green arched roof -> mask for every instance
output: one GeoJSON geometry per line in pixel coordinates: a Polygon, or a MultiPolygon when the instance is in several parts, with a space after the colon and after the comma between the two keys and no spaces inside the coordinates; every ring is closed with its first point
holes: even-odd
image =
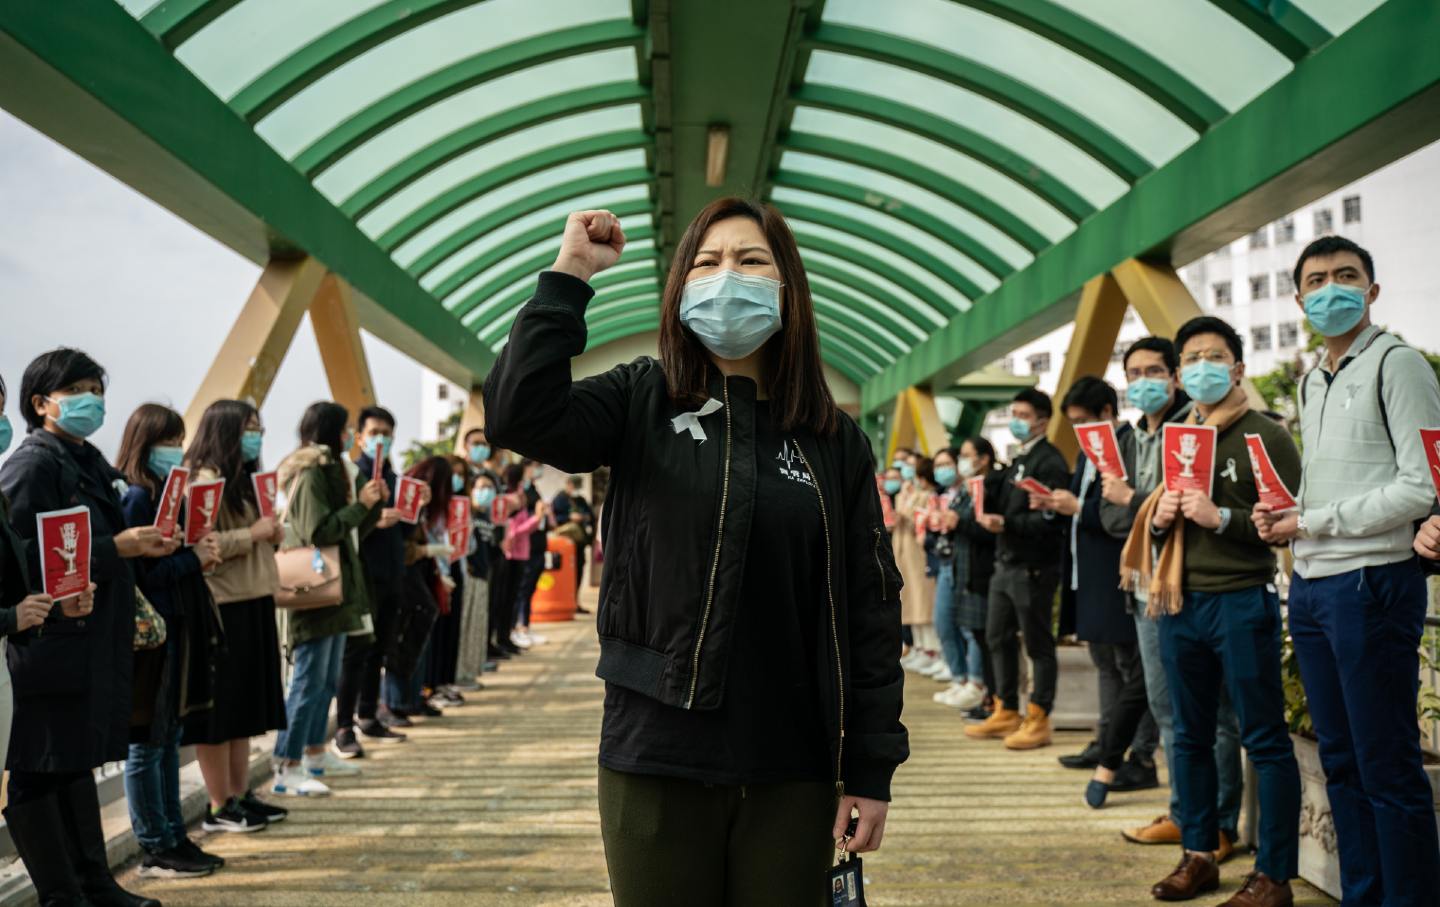
{"type": "MultiPolygon", "coordinates": [[[[908,383],[924,383],[1061,320],[1082,281],[1133,254],[1199,254],[1281,212],[1269,210],[1354,171],[1358,163],[1310,174],[1303,190],[1265,190],[1404,104],[1435,110],[1437,5],[1421,0],[728,0],[117,0],[67,0],[65,12],[36,0],[16,0],[0,12],[0,59],[24,47],[263,222],[263,241],[248,227],[213,224],[157,187],[152,193],[249,255],[310,251],[437,349],[439,357],[479,375],[493,358],[538,272],[553,258],[565,212],[583,206],[615,209],[632,240],[619,268],[599,279],[589,317],[592,346],[655,328],[660,292],[679,231],[704,202],[723,193],[761,194],[790,218],[813,281],[825,359],[865,388],[868,407],[908,383]],[[1339,90],[1344,104],[1380,106],[1310,135],[1297,107],[1339,90]],[[706,184],[707,134],[714,125],[729,130],[723,179],[706,184]],[[1405,48],[1428,48],[1428,62],[1406,59],[1405,48]]],[[[1440,130],[1431,122],[1400,140],[1398,118],[1363,165],[1374,167],[1440,130]]],[[[29,118],[65,141],[64,131],[35,111],[29,118]]],[[[138,164],[120,175],[146,189],[138,164]]],[[[26,106],[0,89],[0,104],[26,106]]]]}

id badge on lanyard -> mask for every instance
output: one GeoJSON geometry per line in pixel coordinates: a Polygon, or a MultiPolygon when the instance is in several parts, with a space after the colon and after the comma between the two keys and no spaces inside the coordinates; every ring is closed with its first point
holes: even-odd
{"type": "Polygon", "coordinates": [[[837,851],[837,864],[827,873],[827,889],[830,899],[827,903],[832,907],[866,907],[863,885],[863,862],[860,857],[851,855],[848,851],[848,842],[855,832],[857,822],[853,817],[845,837],[838,842],[837,851]]]}

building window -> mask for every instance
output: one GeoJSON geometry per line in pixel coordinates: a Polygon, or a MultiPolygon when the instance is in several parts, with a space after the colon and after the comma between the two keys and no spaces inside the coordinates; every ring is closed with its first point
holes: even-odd
{"type": "Polygon", "coordinates": [[[1232,286],[1230,281],[1216,282],[1212,287],[1214,294],[1214,303],[1216,307],[1229,307],[1232,303],[1232,286]]]}
{"type": "Polygon", "coordinates": [[[1333,211],[1327,208],[1315,210],[1313,215],[1314,219],[1314,231],[1317,237],[1325,235],[1333,232],[1333,211]]]}
{"type": "Polygon", "coordinates": [[[1361,219],[1361,198],[1357,195],[1343,198],[1343,220],[1344,224],[1360,223],[1361,219]]]}
{"type": "Polygon", "coordinates": [[[1272,335],[1271,326],[1265,326],[1255,327],[1251,329],[1252,349],[1255,351],[1269,351],[1272,347],[1272,335]]]}
{"type": "Polygon", "coordinates": [[[1278,298],[1282,298],[1294,294],[1295,289],[1291,272],[1286,271],[1280,271],[1275,273],[1275,294],[1278,298]]]}
{"type": "Polygon", "coordinates": [[[1051,367],[1051,358],[1050,353],[1046,352],[1032,355],[1028,357],[1028,362],[1031,375],[1041,375],[1049,372],[1051,367]]]}
{"type": "Polygon", "coordinates": [[[1286,217],[1276,223],[1275,227],[1276,233],[1275,240],[1277,245],[1285,243],[1293,242],[1295,238],[1295,226],[1293,217],[1286,217]]]}
{"type": "Polygon", "coordinates": [[[1269,234],[1268,227],[1263,227],[1250,235],[1249,240],[1249,248],[1256,249],[1268,247],[1269,243],[1269,234]]]}
{"type": "Polygon", "coordinates": [[[435,436],[437,440],[445,437],[449,427],[446,422],[441,422],[437,423],[437,428],[435,436]]]}
{"type": "Polygon", "coordinates": [[[1014,370],[1015,366],[1013,357],[1007,356],[1002,360],[1001,367],[1004,372],[1014,374],[1014,370]]]}
{"type": "Polygon", "coordinates": [[[1127,341],[1116,344],[1112,352],[1111,362],[1121,362],[1130,345],[1127,341]]]}
{"type": "Polygon", "coordinates": [[[1292,321],[1279,323],[1279,348],[1284,349],[1291,349],[1298,346],[1299,334],[1299,326],[1297,322],[1292,321]]]}
{"type": "Polygon", "coordinates": [[[1270,282],[1268,274],[1263,274],[1250,277],[1250,294],[1252,300],[1268,299],[1270,296],[1270,282]]]}
{"type": "Polygon", "coordinates": [[[449,395],[448,391],[449,389],[447,384],[442,383],[438,386],[437,393],[437,398],[440,400],[444,400],[448,399],[449,395]]]}

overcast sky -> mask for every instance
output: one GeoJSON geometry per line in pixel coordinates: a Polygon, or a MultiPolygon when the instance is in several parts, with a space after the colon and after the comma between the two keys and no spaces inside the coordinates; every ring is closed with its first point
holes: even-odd
{"type": "MultiPolygon", "coordinates": [[[[115,457],[125,422],[139,403],[160,402],[184,411],[259,275],[258,267],[0,109],[0,347],[0,369],[10,394],[5,409],[20,436],[23,432],[18,397],[21,373],[37,354],[63,344],[84,349],[108,370],[107,422],[93,440],[107,456],[115,457]]],[[[295,430],[305,406],[330,394],[308,319],[302,324],[261,413],[267,429],[264,462],[273,465],[296,445],[295,430]]],[[[421,368],[403,355],[366,334],[365,343],[378,399],[398,415],[397,441],[402,448],[418,431],[421,368]]]]}

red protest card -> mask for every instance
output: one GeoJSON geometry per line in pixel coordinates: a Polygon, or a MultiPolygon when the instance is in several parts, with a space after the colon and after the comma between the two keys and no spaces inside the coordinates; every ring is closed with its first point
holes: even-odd
{"type": "Polygon", "coordinates": [[[1214,464],[1217,439],[1216,429],[1212,426],[1180,424],[1167,424],[1163,426],[1162,449],[1165,487],[1169,491],[1181,491],[1192,489],[1203,491],[1207,497],[1212,496],[1214,464]]]}
{"type": "Polygon", "coordinates": [[[278,484],[277,473],[273,472],[256,473],[251,476],[260,516],[267,518],[275,516],[278,484]]]}
{"type": "Polygon", "coordinates": [[[417,523],[421,506],[421,493],[424,483],[418,479],[408,476],[401,476],[398,481],[398,487],[396,493],[396,508],[400,511],[401,519],[408,523],[417,523]]]}
{"type": "Polygon", "coordinates": [[[452,563],[464,557],[468,546],[470,511],[469,501],[465,497],[455,496],[450,499],[447,520],[449,543],[453,549],[450,559],[452,563]]]}
{"type": "Polygon", "coordinates": [[[190,470],[182,466],[176,466],[171,468],[161,494],[154,523],[154,527],[159,529],[163,537],[167,539],[174,537],[179,519],[182,500],[188,484],[190,470]]]}
{"type": "Polygon", "coordinates": [[[1050,496],[1054,492],[1050,488],[1032,477],[1025,477],[1016,483],[1017,487],[1029,493],[1045,496],[1050,496]]]}
{"type": "Polygon", "coordinates": [[[186,511],[185,544],[191,547],[214,530],[223,498],[223,492],[226,480],[222,478],[207,482],[199,482],[190,484],[186,511]]]}
{"type": "Polygon", "coordinates": [[[89,507],[79,506],[66,509],[37,514],[37,522],[43,578],[44,592],[57,601],[78,595],[86,591],[90,582],[91,529],[89,507]]]}
{"type": "Polygon", "coordinates": [[[893,528],[895,521],[895,515],[892,503],[888,494],[884,489],[884,474],[876,476],[877,488],[881,505],[883,525],[887,528],[893,528]]]}
{"type": "Polygon", "coordinates": [[[1077,424],[1074,428],[1082,451],[1102,476],[1107,475],[1127,481],[1128,477],[1119,449],[1117,434],[1113,423],[1105,422],[1077,424]]]}
{"type": "Polygon", "coordinates": [[[1440,495],[1440,428],[1420,429],[1423,444],[1429,466],[1430,477],[1435,484],[1437,491],[1437,495],[1440,495]]]}
{"type": "Polygon", "coordinates": [[[380,453],[383,448],[377,444],[377,451],[373,458],[372,471],[371,480],[380,482],[383,478],[383,470],[385,459],[380,453]]]}
{"type": "Polygon", "coordinates": [[[967,483],[969,491],[974,507],[974,514],[977,520],[984,514],[984,501],[985,497],[984,480],[984,476],[976,476],[967,479],[967,483]]]}
{"type": "Polygon", "coordinates": [[[1245,437],[1257,491],[1259,503],[1265,504],[1271,507],[1273,512],[1282,512],[1296,508],[1298,504],[1279,476],[1260,435],[1246,433],[1245,437]]]}

